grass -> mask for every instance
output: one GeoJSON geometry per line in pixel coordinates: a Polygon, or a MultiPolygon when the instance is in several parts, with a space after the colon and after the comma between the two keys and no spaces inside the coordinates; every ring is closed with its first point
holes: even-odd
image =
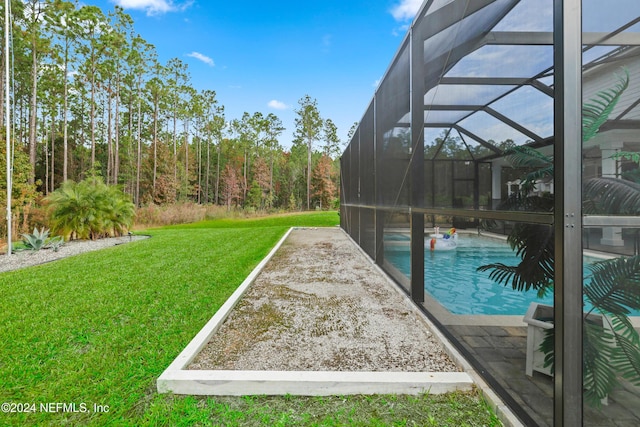
{"type": "Polygon", "coordinates": [[[242,219],[230,218],[224,218],[170,226],[163,228],[166,229],[180,230],[191,229],[238,228],[291,227],[322,227],[335,226],[339,224],[339,217],[336,212],[293,214],[288,213],[254,218],[246,218],[242,219]]]}
{"type": "Polygon", "coordinates": [[[502,424],[481,401],[475,393],[453,393],[444,395],[433,395],[425,394],[417,396],[393,395],[308,397],[286,396],[281,397],[261,396],[201,398],[169,396],[162,404],[166,405],[157,417],[153,410],[148,413],[152,425],[181,426],[204,425],[250,427],[269,426],[374,426],[380,427],[397,426],[471,427],[476,426],[497,426],[502,424]]]}
{"type": "Polygon", "coordinates": [[[158,394],[155,389],[157,378],[287,230],[290,225],[331,226],[338,222],[337,213],[312,213],[245,220],[221,220],[150,230],[151,238],[26,269],[0,274],[0,403],[27,404],[28,413],[0,413],[0,425],[5,426],[177,426],[222,425],[254,426],[423,425],[432,420],[438,425],[500,425],[476,394],[410,397],[395,396],[311,398],[291,397],[201,398],[158,394]],[[39,406],[52,403],[67,404],[66,408],[49,404],[50,413],[39,406]],[[93,412],[94,405],[101,405],[103,412],[93,412]]]}

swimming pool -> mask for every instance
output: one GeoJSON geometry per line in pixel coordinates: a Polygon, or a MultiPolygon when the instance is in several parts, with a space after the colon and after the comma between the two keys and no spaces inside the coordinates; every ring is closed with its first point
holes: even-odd
{"type": "MultiPolygon", "coordinates": [[[[489,278],[489,272],[477,272],[477,267],[488,264],[501,263],[508,265],[516,265],[520,260],[506,242],[496,239],[464,234],[459,236],[457,249],[449,251],[425,251],[425,291],[429,294],[453,314],[474,315],[524,315],[529,305],[532,301],[553,305],[553,295],[549,294],[543,299],[538,298],[536,291],[521,292],[495,282],[489,278]]],[[[408,245],[398,244],[385,245],[385,259],[406,275],[410,275],[410,262],[408,245]]],[[[587,264],[596,260],[585,256],[584,276],[589,274],[587,264]]],[[[398,243],[407,238],[403,236],[396,235],[387,240],[398,243]]]]}

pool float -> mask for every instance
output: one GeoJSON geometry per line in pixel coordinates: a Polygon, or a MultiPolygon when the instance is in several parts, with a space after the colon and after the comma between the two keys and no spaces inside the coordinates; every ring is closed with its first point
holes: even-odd
{"type": "Polygon", "coordinates": [[[439,227],[435,227],[435,234],[431,234],[428,243],[431,251],[450,250],[457,248],[457,240],[458,236],[455,228],[451,228],[448,232],[443,233],[439,233],[439,227]]]}

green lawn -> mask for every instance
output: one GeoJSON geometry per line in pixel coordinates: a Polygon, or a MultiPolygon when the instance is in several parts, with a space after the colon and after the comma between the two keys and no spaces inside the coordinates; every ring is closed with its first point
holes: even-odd
{"type": "Polygon", "coordinates": [[[156,379],[291,226],[335,226],[339,216],[334,212],[269,217],[247,220],[221,220],[150,230],[151,238],[22,270],[0,274],[0,403],[10,403],[9,409],[34,412],[0,413],[0,425],[18,426],[79,425],[109,426],[274,425],[289,426],[388,425],[498,425],[497,421],[476,394],[413,397],[397,396],[313,398],[284,397],[200,398],[156,394],[156,379]],[[94,405],[101,405],[103,412],[93,412],[94,405]]]}

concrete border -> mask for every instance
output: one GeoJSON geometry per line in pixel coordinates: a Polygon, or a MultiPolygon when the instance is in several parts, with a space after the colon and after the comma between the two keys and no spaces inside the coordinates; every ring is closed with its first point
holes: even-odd
{"type": "Polygon", "coordinates": [[[309,396],[395,394],[419,394],[427,392],[437,394],[460,390],[470,390],[472,385],[471,377],[464,372],[443,373],[439,372],[363,372],[313,371],[274,371],[182,370],[176,372],[172,372],[170,376],[158,381],[159,392],[172,392],[176,394],[205,395],[230,395],[234,396],[251,395],[300,395],[309,396]]]}
{"type": "Polygon", "coordinates": [[[427,392],[437,394],[460,390],[471,390],[473,385],[472,377],[465,372],[368,372],[324,371],[241,371],[219,370],[188,370],[187,367],[217,331],[235,306],[262,270],[288,237],[291,231],[301,227],[292,227],[258,265],[231,296],[162,374],[157,381],[157,391],[163,393],[202,395],[301,395],[318,396],[360,394],[419,394],[427,392]]]}

